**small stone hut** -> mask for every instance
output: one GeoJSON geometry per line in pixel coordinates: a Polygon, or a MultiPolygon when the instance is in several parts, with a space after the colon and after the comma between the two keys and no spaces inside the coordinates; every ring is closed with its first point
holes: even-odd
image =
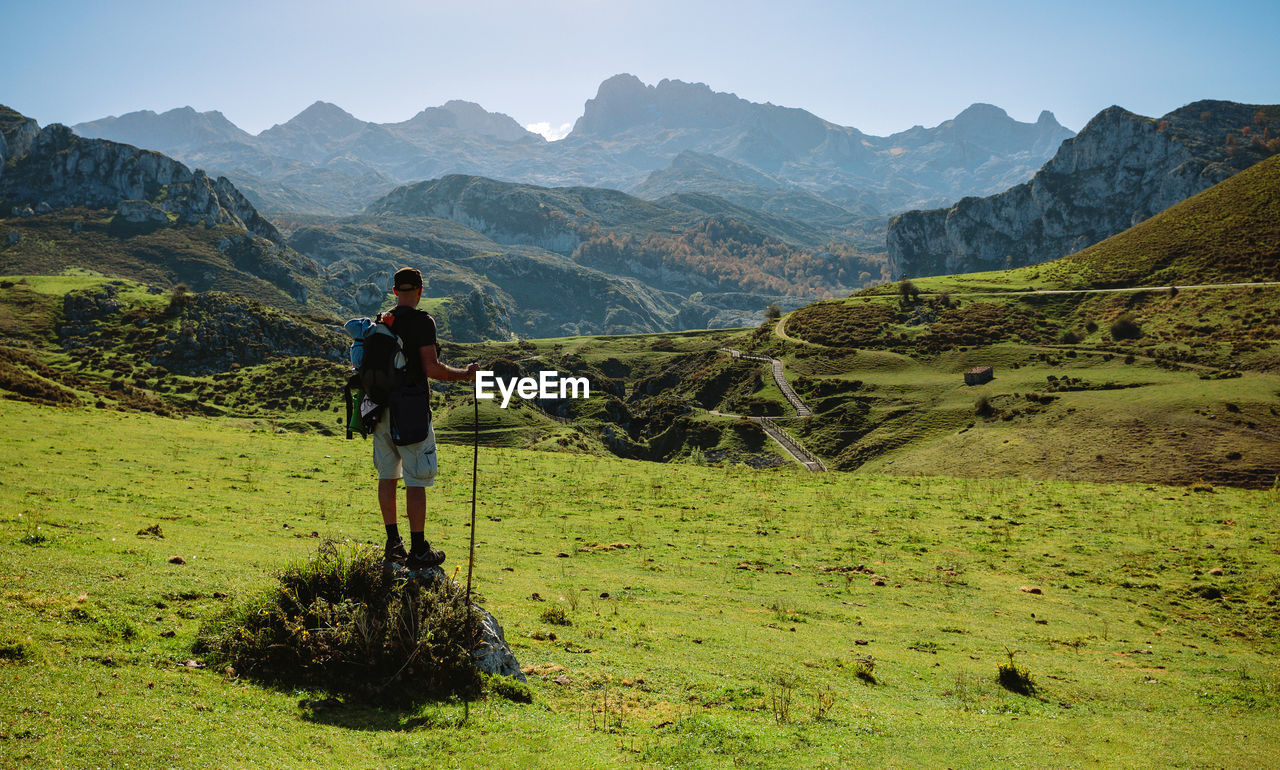
{"type": "Polygon", "coordinates": [[[966,385],[979,385],[991,381],[994,376],[994,371],[992,366],[980,366],[972,369],[965,373],[964,378],[966,385]]]}

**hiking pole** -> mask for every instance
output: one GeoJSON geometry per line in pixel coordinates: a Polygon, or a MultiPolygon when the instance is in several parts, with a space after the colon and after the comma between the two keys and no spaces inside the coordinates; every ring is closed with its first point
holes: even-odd
{"type": "MultiPolygon", "coordinates": [[[[473,395],[473,480],[471,502],[470,538],[466,598],[466,637],[468,648],[468,654],[471,654],[472,636],[472,614],[471,599],[475,541],[478,458],[478,398],[473,395]]],[[[469,720],[469,700],[464,700],[464,721],[469,720]]]]}

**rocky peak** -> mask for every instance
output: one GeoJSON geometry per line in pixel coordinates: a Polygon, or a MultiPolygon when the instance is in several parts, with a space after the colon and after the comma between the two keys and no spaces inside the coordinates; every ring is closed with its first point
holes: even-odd
{"type": "Polygon", "coordinates": [[[1047,110],[1042,110],[1036,122],[1036,125],[1051,128],[1063,128],[1051,111],[1047,110]]]}
{"type": "Polygon", "coordinates": [[[769,171],[776,170],[781,163],[795,159],[822,144],[829,130],[850,131],[830,124],[804,110],[749,102],[732,93],[713,91],[707,84],[664,79],[655,86],[646,86],[633,75],[617,75],[602,83],[595,99],[589,100],[570,137],[590,139],[612,137],[624,133],[639,138],[647,135],[662,141],[676,134],[681,149],[706,142],[721,145],[724,155],[769,171]]]}
{"type": "Polygon", "coordinates": [[[424,109],[408,120],[388,127],[415,132],[450,130],[494,137],[504,141],[516,141],[537,135],[527,131],[516,121],[508,115],[489,112],[477,103],[458,100],[452,100],[439,107],[431,107],[424,109]]]}
{"type": "Polygon", "coordinates": [[[477,103],[458,100],[451,100],[441,107],[455,116],[457,127],[462,131],[492,136],[507,141],[514,141],[534,135],[507,114],[489,112],[477,103]]]}
{"type": "Polygon", "coordinates": [[[960,112],[953,120],[957,126],[974,127],[990,126],[1010,121],[1011,119],[1005,110],[997,106],[985,103],[974,103],[960,112]]]}
{"type": "Polygon", "coordinates": [[[251,142],[252,136],[229,121],[222,113],[217,111],[199,112],[187,105],[158,114],[150,110],[142,110],[74,125],[74,132],[86,138],[107,139],[167,153],[176,153],[191,150],[211,143],[232,142],[251,142]]]}
{"type": "Polygon", "coordinates": [[[325,162],[330,159],[341,144],[364,131],[370,124],[360,120],[333,104],[321,101],[317,101],[284,124],[278,124],[260,133],[257,137],[257,144],[262,148],[286,158],[316,163],[325,162]]]}
{"type": "Polygon", "coordinates": [[[317,101],[282,125],[332,135],[343,135],[353,133],[364,127],[365,123],[336,105],[322,101],[317,101]]]}
{"type": "Polygon", "coordinates": [[[656,111],[652,98],[654,87],[645,85],[638,77],[630,74],[618,74],[602,82],[595,97],[585,102],[583,115],[576,121],[571,135],[604,136],[623,130],[628,127],[651,119],[656,111]]]}
{"type": "Polygon", "coordinates": [[[36,121],[27,117],[8,107],[0,105],[0,176],[4,175],[4,162],[9,158],[20,158],[28,152],[39,131],[39,127],[36,121]]]}

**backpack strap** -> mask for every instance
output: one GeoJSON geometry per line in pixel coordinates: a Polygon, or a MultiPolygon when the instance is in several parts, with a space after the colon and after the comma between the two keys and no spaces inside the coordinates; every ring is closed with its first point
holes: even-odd
{"type": "Polygon", "coordinates": [[[351,427],[353,413],[352,396],[353,398],[352,385],[352,378],[348,377],[344,384],[344,401],[346,408],[346,418],[345,422],[346,434],[346,438],[349,440],[353,438],[351,427]]]}

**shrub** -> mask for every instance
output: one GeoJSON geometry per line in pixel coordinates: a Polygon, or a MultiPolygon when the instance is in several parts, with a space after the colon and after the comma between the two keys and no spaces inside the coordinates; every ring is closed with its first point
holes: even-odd
{"type": "Polygon", "coordinates": [[[998,665],[998,682],[1006,689],[1017,694],[1028,695],[1034,694],[1036,688],[1033,677],[1027,668],[1016,666],[1013,652],[1008,652],[1009,659],[1007,664],[1003,663],[998,665]]]}
{"type": "Polygon", "coordinates": [[[874,675],[875,661],[873,657],[867,656],[856,660],[854,666],[854,676],[865,683],[871,685],[878,684],[874,675]]]}
{"type": "MultiPolygon", "coordinates": [[[[465,644],[468,622],[464,589],[442,576],[423,585],[415,581],[398,581],[383,571],[381,553],[369,546],[341,546],[325,541],[313,560],[287,567],[278,577],[278,584],[249,601],[232,606],[200,628],[195,649],[213,665],[230,665],[238,674],[273,683],[321,687],[357,695],[383,694],[403,692],[411,699],[478,693],[480,680],[465,644]]],[[[483,620],[473,609],[469,627],[474,634],[483,620]]]]}
{"type": "Polygon", "coordinates": [[[1098,326],[1096,322],[1090,319],[1085,325],[1086,331],[1091,334],[1098,330],[1098,326]]]}
{"type": "Polygon", "coordinates": [[[780,674],[772,679],[769,697],[769,703],[775,719],[775,723],[779,725],[791,723],[791,708],[793,696],[797,682],[796,677],[791,674],[780,674]]]}
{"type": "Polygon", "coordinates": [[[181,309],[187,306],[191,300],[190,288],[184,283],[179,283],[172,289],[168,306],[166,312],[171,315],[175,315],[179,313],[181,309]]]}
{"type": "Polygon", "coordinates": [[[0,642],[0,660],[18,662],[28,660],[31,656],[28,646],[22,642],[0,642]]]}
{"type": "Polygon", "coordinates": [[[1074,330],[1067,330],[1062,333],[1060,340],[1063,344],[1078,344],[1083,338],[1081,334],[1074,330]]]}
{"type": "Polygon", "coordinates": [[[781,318],[782,312],[778,305],[775,303],[769,303],[765,310],[765,320],[775,322],[781,318]]]}
{"type": "Polygon", "coordinates": [[[563,606],[556,604],[550,606],[542,613],[541,618],[544,622],[554,625],[568,626],[573,624],[563,606]]]}
{"type": "Polygon", "coordinates": [[[985,417],[992,417],[995,413],[995,409],[987,396],[984,395],[979,397],[975,402],[975,412],[978,416],[985,417]]]}
{"type": "Polygon", "coordinates": [[[526,684],[511,677],[482,674],[483,688],[485,692],[492,694],[517,703],[532,703],[533,697],[532,689],[526,684]]]}
{"type": "Polygon", "coordinates": [[[910,280],[904,280],[899,287],[899,292],[903,302],[913,302],[919,299],[920,289],[913,284],[910,280]]]}
{"type": "Polygon", "coordinates": [[[1140,338],[1143,334],[1140,326],[1130,315],[1126,314],[1117,318],[1110,326],[1110,331],[1112,338],[1117,340],[1126,339],[1135,339],[1140,338]]]}
{"type": "Polygon", "coordinates": [[[819,721],[825,719],[835,704],[836,698],[835,693],[830,686],[815,691],[814,720],[819,721]]]}

